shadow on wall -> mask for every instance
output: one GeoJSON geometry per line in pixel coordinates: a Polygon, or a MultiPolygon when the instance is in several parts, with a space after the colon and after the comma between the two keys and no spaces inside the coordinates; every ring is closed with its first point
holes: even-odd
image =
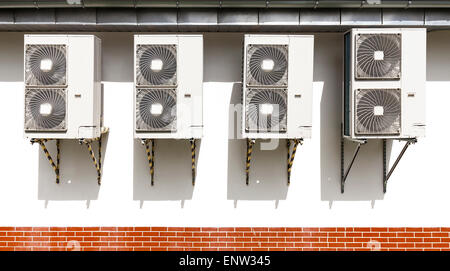
{"type": "Polygon", "coordinates": [[[246,165],[246,139],[242,139],[240,135],[241,127],[241,110],[234,110],[234,105],[241,104],[242,84],[238,84],[234,84],[230,100],[229,127],[230,132],[228,142],[228,158],[227,177],[228,183],[227,198],[230,200],[273,200],[277,201],[286,199],[288,191],[287,178],[287,164],[286,160],[287,154],[286,144],[285,140],[280,140],[278,146],[273,150],[262,150],[261,145],[261,140],[257,140],[253,149],[250,171],[249,186],[246,185],[246,175],[245,171],[246,165]]]}
{"type": "MultiPolygon", "coordinates": [[[[161,139],[156,141],[155,146],[155,159],[154,186],[151,186],[151,179],[148,160],[144,147],[139,140],[134,140],[133,146],[133,199],[141,202],[141,207],[144,201],[164,201],[168,200],[177,201],[183,201],[192,199],[194,188],[192,185],[190,142],[186,140],[161,139]]],[[[215,33],[204,33],[204,82],[232,82],[241,80],[241,73],[239,69],[236,69],[236,63],[241,63],[241,49],[243,36],[241,34],[215,33]]],[[[196,162],[199,161],[201,145],[201,140],[197,142],[196,162]]],[[[132,47],[128,50],[132,53],[132,47]]],[[[133,80],[131,75],[130,81],[134,81],[133,80]]]]}
{"type": "MultiPolygon", "coordinates": [[[[55,174],[45,155],[38,144],[34,144],[39,147],[38,188],[38,199],[48,201],[52,200],[57,201],[84,200],[88,201],[86,206],[89,207],[89,201],[98,199],[100,187],[97,181],[97,172],[94,165],[86,145],[80,145],[77,140],[61,140],[60,179],[60,184],[56,184],[56,179],[55,174]]],[[[53,159],[56,160],[56,148],[55,141],[50,141],[45,144],[53,159]]],[[[104,167],[105,157],[108,141],[108,135],[104,135],[102,142],[102,166],[104,167]]],[[[98,157],[98,143],[94,142],[92,146],[97,159],[98,157]]]]}
{"type": "Polygon", "coordinates": [[[134,62],[134,52],[133,48],[134,42],[134,33],[91,33],[102,39],[102,81],[115,82],[133,82],[134,62]]]}
{"type": "MultiPolygon", "coordinates": [[[[133,186],[133,199],[141,201],[141,206],[144,201],[162,201],[166,200],[181,201],[192,199],[194,188],[192,184],[191,155],[189,140],[159,139],[155,141],[154,180],[154,186],[151,186],[151,178],[148,157],[147,158],[145,147],[140,140],[134,139],[133,186]]],[[[201,139],[197,143],[196,158],[197,156],[197,162],[200,155],[201,143],[201,139]]]]}
{"type": "Polygon", "coordinates": [[[238,82],[242,80],[242,48],[244,35],[240,33],[204,33],[204,82],[238,82]]]}
{"type": "Polygon", "coordinates": [[[23,56],[23,51],[24,33],[9,33],[6,35],[0,35],[0,48],[1,46],[0,55],[0,82],[18,82],[23,81],[24,76],[23,69],[23,65],[24,61],[23,56]]]}
{"type": "Polygon", "coordinates": [[[448,63],[450,63],[450,54],[447,52],[450,47],[450,31],[432,31],[427,34],[427,81],[449,81],[448,63]],[[447,34],[443,35],[443,32],[447,34]]]}
{"type": "MultiPolygon", "coordinates": [[[[227,174],[227,199],[232,200],[282,200],[286,199],[288,191],[286,166],[286,159],[287,153],[284,140],[280,141],[278,147],[274,150],[261,150],[261,141],[258,140],[253,148],[249,185],[246,185],[245,171],[246,149],[246,140],[242,139],[240,134],[241,116],[241,110],[235,111],[233,106],[241,104],[242,87],[241,83],[234,83],[229,103],[230,104],[229,121],[228,157],[227,174]]],[[[204,61],[205,69],[204,82],[238,82],[242,80],[242,48],[244,33],[205,33],[204,37],[205,47],[205,54],[204,61]]]]}
{"type": "MultiPolygon", "coordinates": [[[[340,186],[341,173],[340,162],[340,147],[342,112],[341,106],[343,63],[343,34],[317,34],[315,38],[314,77],[315,82],[324,82],[320,104],[320,141],[321,185],[321,200],[326,201],[370,201],[383,199],[382,178],[382,140],[370,140],[367,144],[362,146],[350,173],[347,178],[345,186],[345,193],[341,195],[340,186]],[[329,44],[336,44],[330,48],[329,44]]],[[[355,143],[345,140],[344,148],[345,152],[345,170],[349,164],[357,145],[355,143]]],[[[390,155],[391,144],[387,145],[388,159],[390,155]]]]}

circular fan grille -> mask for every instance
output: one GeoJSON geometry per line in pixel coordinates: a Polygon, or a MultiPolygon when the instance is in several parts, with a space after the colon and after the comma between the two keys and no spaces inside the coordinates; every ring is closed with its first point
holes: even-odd
{"type": "Polygon", "coordinates": [[[252,45],[249,50],[250,54],[248,65],[248,69],[253,80],[249,80],[250,85],[278,85],[276,84],[287,85],[286,78],[287,70],[288,66],[287,61],[287,47],[283,45],[266,45],[262,46],[252,45]],[[264,69],[264,61],[269,61],[269,69],[264,69]]]}
{"type": "Polygon", "coordinates": [[[58,128],[62,123],[65,119],[66,115],[66,103],[65,98],[57,90],[51,89],[44,89],[35,91],[31,94],[28,100],[27,106],[27,110],[31,116],[32,121],[36,127],[29,127],[27,128],[46,129],[51,129],[58,128]],[[41,114],[42,106],[46,106],[50,108],[49,114],[41,114]]]}
{"type": "Polygon", "coordinates": [[[275,90],[264,89],[262,90],[255,90],[248,100],[247,117],[247,129],[250,130],[285,130],[286,126],[286,115],[287,111],[286,96],[279,92],[275,90]],[[265,114],[261,113],[262,109],[264,105],[268,105],[274,110],[269,114],[265,114]]]}
{"type": "Polygon", "coordinates": [[[360,78],[398,78],[400,75],[401,47],[400,36],[396,34],[378,34],[374,35],[361,35],[359,38],[359,45],[357,51],[357,65],[358,69],[357,76],[360,78]]]}
{"type": "Polygon", "coordinates": [[[138,70],[143,78],[146,82],[138,79],[138,83],[141,85],[147,84],[154,85],[174,85],[176,80],[175,79],[177,68],[176,51],[176,47],[172,45],[153,45],[149,46],[140,46],[138,54],[139,56],[138,66],[138,70]],[[163,65],[157,69],[152,69],[152,64],[155,61],[159,62],[163,65]]]}
{"type": "Polygon", "coordinates": [[[31,73],[27,83],[34,85],[65,85],[66,71],[66,54],[64,45],[31,45],[27,51],[27,71],[31,73]],[[42,63],[46,61],[48,66],[43,70],[42,63]]]}
{"type": "Polygon", "coordinates": [[[168,90],[157,89],[155,90],[149,90],[144,93],[138,104],[138,116],[146,125],[152,129],[162,129],[166,128],[171,125],[176,117],[176,98],[171,95],[168,90]],[[161,107],[161,112],[156,113],[152,112],[152,108],[155,104],[161,107]]]}
{"type": "Polygon", "coordinates": [[[372,90],[368,90],[360,91],[356,107],[357,129],[357,133],[372,134],[399,134],[401,107],[399,90],[374,89],[372,90]]]}

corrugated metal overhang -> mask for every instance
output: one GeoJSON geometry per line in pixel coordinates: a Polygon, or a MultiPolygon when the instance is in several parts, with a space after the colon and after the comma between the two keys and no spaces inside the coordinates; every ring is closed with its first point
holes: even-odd
{"type": "Polygon", "coordinates": [[[334,0],[240,0],[2,0],[0,3],[0,8],[72,8],[76,7],[85,8],[91,7],[112,8],[116,7],[127,8],[430,8],[435,7],[437,8],[450,7],[450,1],[446,0],[349,0],[344,1],[334,0]]]}
{"type": "Polygon", "coordinates": [[[359,26],[370,27],[426,27],[430,29],[446,29],[450,27],[450,1],[379,1],[375,0],[361,1],[283,1],[279,0],[263,1],[256,0],[250,1],[233,0],[215,1],[199,0],[195,1],[179,0],[156,1],[144,0],[21,0],[2,0],[0,4],[0,31],[131,31],[135,32],[172,31],[245,31],[249,32],[280,31],[286,32],[307,31],[344,31],[350,28],[359,26]]]}

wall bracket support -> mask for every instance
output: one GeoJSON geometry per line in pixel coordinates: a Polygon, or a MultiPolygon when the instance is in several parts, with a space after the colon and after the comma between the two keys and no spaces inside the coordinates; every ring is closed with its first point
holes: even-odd
{"type": "Polygon", "coordinates": [[[386,139],[383,139],[383,145],[382,143],[383,153],[383,193],[386,193],[387,183],[390,177],[400,161],[406,151],[411,144],[415,144],[417,142],[417,138],[413,138],[411,139],[407,139],[403,141],[407,141],[406,142],[400,153],[396,159],[393,165],[389,171],[387,173],[387,153],[386,149],[387,141],[386,139]]]}
{"type": "Polygon", "coordinates": [[[55,173],[56,179],[56,183],[59,184],[60,182],[60,141],[59,139],[55,139],[56,143],[57,153],[56,159],[56,163],[55,163],[46,146],[45,143],[53,139],[32,139],[30,140],[31,144],[38,143],[41,147],[46,157],[49,162],[55,173]]]}
{"type": "Polygon", "coordinates": [[[287,139],[287,185],[290,185],[290,182],[291,172],[295,156],[298,145],[298,144],[302,145],[303,143],[303,139],[287,139]],[[293,148],[291,153],[291,151],[291,140],[293,143],[293,148]]]}
{"type": "MultiPolygon", "coordinates": [[[[56,176],[56,183],[59,184],[60,182],[60,162],[61,152],[60,143],[61,139],[55,139],[51,138],[49,139],[33,138],[30,140],[31,144],[38,143],[41,147],[46,157],[54,171],[56,176]],[[56,144],[57,153],[56,158],[56,164],[49,152],[45,144],[46,142],[55,140],[56,144]]],[[[101,184],[102,170],[102,139],[103,135],[109,132],[109,128],[104,128],[101,133],[100,137],[96,138],[88,139],[79,139],[79,144],[86,144],[91,157],[95,167],[97,171],[97,180],[99,185],[101,184]],[[98,159],[96,158],[92,148],[92,143],[98,140],[98,159]]]]}
{"type": "Polygon", "coordinates": [[[145,147],[149,165],[151,180],[151,186],[155,185],[154,184],[154,167],[155,147],[155,139],[144,139],[146,140],[142,140],[142,143],[145,147]]]}
{"type": "Polygon", "coordinates": [[[345,183],[345,182],[357,156],[360,150],[361,146],[367,143],[367,140],[364,140],[356,141],[358,145],[357,146],[355,150],[351,161],[347,169],[345,169],[344,164],[345,160],[344,147],[344,138],[345,137],[341,136],[341,163],[341,193],[344,193],[345,183]]]}
{"type": "MultiPolygon", "coordinates": [[[[410,139],[397,139],[400,141],[406,141],[406,142],[391,168],[388,171],[387,158],[387,139],[382,139],[382,149],[383,169],[382,167],[383,175],[383,193],[386,193],[387,183],[392,174],[406,151],[411,144],[415,144],[417,142],[417,138],[412,138],[410,139]]],[[[358,144],[354,152],[353,157],[347,169],[345,169],[344,164],[344,137],[341,137],[341,193],[344,193],[345,182],[352,167],[362,145],[367,143],[367,139],[354,141],[358,143],[358,144]]]]}
{"type": "Polygon", "coordinates": [[[195,185],[196,175],[196,140],[193,138],[190,139],[191,151],[191,158],[192,176],[192,183],[193,187],[195,185]]]}
{"type": "Polygon", "coordinates": [[[247,138],[247,143],[246,160],[246,185],[249,185],[250,166],[251,162],[253,147],[256,141],[256,139],[253,139],[247,138]]]}
{"type": "MultiPolygon", "coordinates": [[[[156,139],[142,139],[141,142],[145,147],[150,171],[151,181],[151,186],[155,185],[154,184],[155,161],[155,147],[156,139]]],[[[195,185],[196,175],[196,148],[197,144],[196,139],[192,138],[190,139],[189,139],[191,151],[191,165],[192,179],[192,183],[193,187],[195,185]]]]}
{"type": "Polygon", "coordinates": [[[97,173],[97,179],[98,185],[101,185],[102,171],[102,141],[103,135],[108,133],[109,129],[105,128],[99,137],[90,139],[80,139],[79,142],[81,144],[85,144],[87,147],[97,173]],[[96,158],[92,147],[92,143],[97,141],[98,143],[98,158],[96,158]]]}

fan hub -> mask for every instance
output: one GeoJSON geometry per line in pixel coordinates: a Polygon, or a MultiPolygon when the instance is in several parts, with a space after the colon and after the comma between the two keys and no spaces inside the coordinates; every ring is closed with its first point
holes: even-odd
{"type": "Polygon", "coordinates": [[[39,111],[41,115],[46,117],[51,115],[53,111],[53,108],[51,104],[49,103],[44,103],[40,105],[40,107],[39,111]]]}
{"type": "Polygon", "coordinates": [[[53,68],[53,63],[51,59],[47,58],[40,60],[40,67],[41,71],[46,72],[50,72],[53,68]]]}
{"type": "Polygon", "coordinates": [[[151,105],[150,110],[151,114],[157,116],[161,115],[163,111],[163,107],[162,104],[158,103],[155,103],[151,105]]]}
{"type": "Polygon", "coordinates": [[[264,115],[272,115],[274,110],[274,105],[270,104],[261,104],[259,109],[261,114],[264,115]]]}
{"type": "Polygon", "coordinates": [[[152,61],[151,59],[150,69],[154,72],[160,72],[162,70],[163,66],[163,61],[160,59],[153,59],[152,61]]]}
{"type": "Polygon", "coordinates": [[[384,60],[384,52],[382,51],[374,51],[374,60],[379,61],[384,60]]]}
{"type": "Polygon", "coordinates": [[[374,116],[383,116],[384,114],[384,107],[382,106],[374,106],[373,110],[374,116]]]}
{"type": "Polygon", "coordinates": [[[263,61],[262,59],[261,65],[261,69],[265,72],[271,72],[274,68],[275,63],[274,62],[272,59],[264,59],[263,61]]]}

